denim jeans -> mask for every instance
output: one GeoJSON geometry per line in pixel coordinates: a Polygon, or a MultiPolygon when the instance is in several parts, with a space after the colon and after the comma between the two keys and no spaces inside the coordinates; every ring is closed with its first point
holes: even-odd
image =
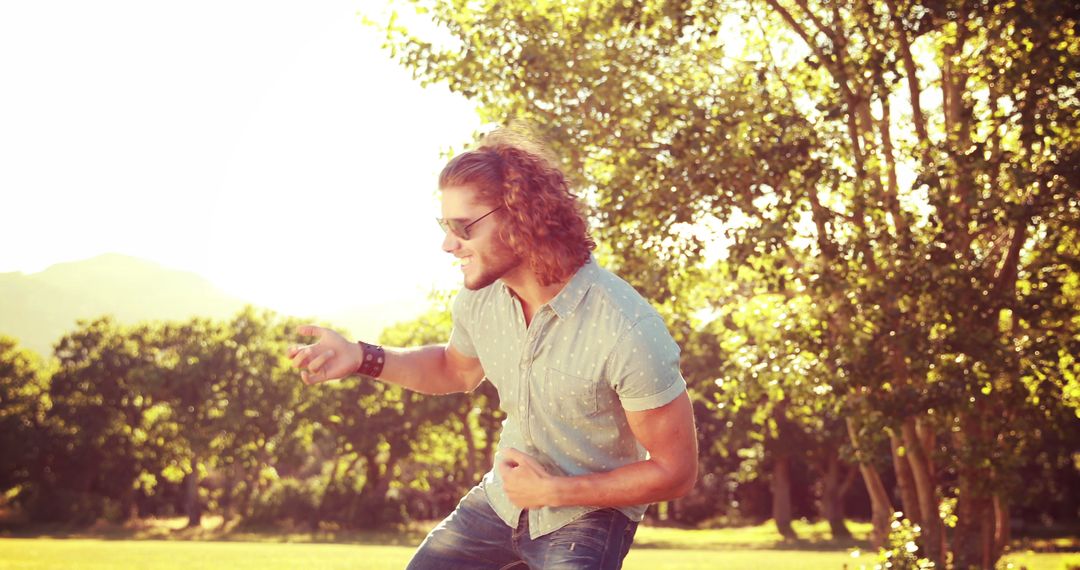
{"type": "Polygon", "coordinates": [[[633,540],[638,525],[616,509],[607,508],[591,512],[556,531],[533,540],[529,536],[527,511],[523,511],[516,528],[509,527],[490,506],[482,487],[473,488],[459,503],[455,510],[429,533],[418,549],[408,566],[408,570],[510,570],[616,570],[620,568],[633,540]]]}

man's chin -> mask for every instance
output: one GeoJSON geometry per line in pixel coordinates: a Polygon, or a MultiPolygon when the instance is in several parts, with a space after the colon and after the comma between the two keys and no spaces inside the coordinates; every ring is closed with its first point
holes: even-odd
{"type": "Polygon", "coordinates": [[[488,266],[481,266],[482,271],[477,275],[470,279],[469,275],[465,275],[463,284],[466,289],[474,291],[486,288],[510,272],[518,268],[521,264],[521,258],[512,258],[510,259],[504,259],[502,264],[494,267],[488,266]]]}
{"type": "Polygon", "coordinates": [[[463,284],[466,289],[473,291],[479,290],[485,288],[495,282],[499,277],[492,277],[488,275],[483,275],[476,279],[472,279],[466,278],[463,284]]]}

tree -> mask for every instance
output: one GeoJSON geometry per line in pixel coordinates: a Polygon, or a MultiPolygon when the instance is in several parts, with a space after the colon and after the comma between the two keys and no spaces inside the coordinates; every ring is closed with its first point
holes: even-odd
{"type": "Polygon", "coordinates": [[[220,385],[225,408],[221,420],[227,427],[214,441],[209,463],[224,479],[220,496],[226,522],[234,512],[247,517],[251,512],[253,502],[281,472],[290,470],[291,466],[303,463],[310,440],[306,439],[297,411],[303,386],[295,371],[285,357],[287,347],[299,322],[294,319],[280,320],[272,313],[247,307],[225,323],[225,339],[218,339],[225,351],[226,381],[220,385]]]}
{"type": "Polygon", "coordinates": [[[0,456],[0,490],[18,489],[16,500],[24,499],[29,490],[27,485],[32,483],[40,457],[40,435],[46,409],[43,395],[48,390],[42,364],[33,352],[20,347],[14,339],[0,335],[0,447],[5,451],[0,456]]]}
{"type": "Polygon", "coordinates": [[[63,337],[56,346],[57,368],[51,379],[48,394],[51,405],[42,434],[44,438],[42,470],[36,474],[40,492],[35,517],[51,520],[91,521],[100,516],[116,519],[126,519],[134,514],[143,474],[156,472],[159,459],[169,453],[163,436],[155,431],[160,408],[144,386],[159,380],[153,353],[140,349],[150,343],[155,333],[150,326],[123,327],[107,316],[90,321],[81,322],[79,328],[63,337]]]}
{"type": "Polygon", "coordinates": [[[234,504],[241,514],[248,514],[253,500],[266,489],[282,462],[281,450],[294,450],[287,457],[295,461],[298,455],[289,441],[297,436],[294,420],[301,386],[284,357],[295,321],[277,322],[270,312],[259,313],[248,306],[227,323],[197,318],[185,322],[164,324],[160,344],[145,349],[155,355],[162,380],[154,392],[168,404],[167,416],[178,428],[173,444],[178,453],[168,473],[176,481],[182,477],[185,493],[185,509],[191,526],[199,526],[204,506],[200,491],[200,481],[213,472],[219,480],[217,498],[228,506],[225,515],[230,515],[234,504]]]}
{"type": "Polygon", "coordinates": [[[992,567],[1008,537],[1008,498],[1016,480],[1016,462],[1002,461],[1054,420],[1039,411],[1048,399],[1072,410],[1077,366],[1065,350],[1076,345],[1076,311],[1069,292],[1076,273],[1077,178],[1078,60],[1076,7],[1045,1],[993,3],[888,1],[883,4],[766,0],[715,5],[708,2],[595,2],[552,5],[509,2],[413,3],[450,34],[443,46],[416,36],[394,18],[384,27],[392,53],[424,82],[442,82],[480,103],[484,118],[522,117],[540,124],[594,206],[606,250],[635,284],[658,303],[672,303],[685,318],[704,307],[687,305],[677,276],[710,260],[702,255],[713,221],[731,242],[728,263],[766,262],[789,269],[792,290],[810,296],[826,349],[821,353],[874,508],[879,544],[893,509],[869,435],[887,433],[906,516],[922,526],[921,553],[942,567],[947,557],[942,505],[956,504],[956,526],[948,543],[955,565],[992,567]],[[1007,425],[1021,416],[1032,421],[1020,432],[1007,425]]]}

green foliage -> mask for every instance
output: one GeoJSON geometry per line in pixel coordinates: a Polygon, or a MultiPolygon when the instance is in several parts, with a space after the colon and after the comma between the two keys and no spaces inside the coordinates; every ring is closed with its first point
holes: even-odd
{"type": "Polygon", "coordinates": [[[25,497],[26,485],[32,481],[32,463],[37,460],[41,426],[48,408],[46,374],[39,359],[30,351],[20,348],[14,339],[0,335],[0,449],[5,450],[0,456],[0,489],[19,488],[22,492],[14,498],[17,502],[25,497]]]}
{"type": "Polygon", "coordinates": [[[890,531],[887,545],[879,550],[876,567],[893,570],[928,570],[936,567],[934,563],[924,556],[920,556],[920,548],[918,544],[921,529],[902,516],[902,513],[895,513],[890,526],[890,531]]]}
{"type": "MultiPolygon", "coordinates": [[[[539,125],[593,210],[602,258],[649,296],[675,324],[698,409],[701,431],[727,440],[703,440],[703,449],[736,447],[758,473],[772,452],[814,445],[833,448],[848,437],[849,457],[880,470],[908,457],[890,457],[886,434],[893,433],[911,452],[923,491],[937,497],[1016,495],[1030,469],[1049,470],[1075,447],[1077,320],[1078,143],[1080,58],[1076,10],[1048,0],[996,3],[754,1],[738,2],[435,2],[416,0],[411,4],[445,35],[418,35],[398,16],[382,26],[388,50],[423,82],[441,82],[478,103],[484,120],[524,119],[539,125]],[[934,438],[915,443],[914,424],[934,438]],[[1046,446],[1045,432],[1072,444],[1046,446]]],[[[932,544],[940,525],[924,528],[932,544]]]]}
{"type": "Polygon", "coordinates": [[[252,526],[290,526],[308,521],[317,516],[317,501],[320,495],[319,490],[312,487],[317,484],[317,480],[301,480],[289,477],[273,481],[252,508],[250,513],[245,519],[245,524],[252,526]]]}
{"type": "MultiPolygon", "coordinates": [[[[425,83],[441,82],[476,101],[489,122],[524,119],[538,125],[591,209],[600,242],[598,257],[645,293],[668,321],[681,348],[699,429],[703,478],[694,494],[673,510],[685,521],[739,520],[780,464],[788,461],[823,482],[837,459],[899,482],[898,464],[919,473],[932,510],[917,540],[909,520],[899,521],[904,545],[931,546],[942,522],[962,546],[1007,509],[1075,518],[1077,477],[1072,455],[1080,438],[1080,290],[1078,170],[1080,50],[1074,8],[1052,1],[844,3],[802,0],[550,3],[416,0],[412,5],[445,33],[422,38],[402,14],[381,25],[391,53],[425,83]]],[[[432,398],[361,378],[304,389],[283,357],[293,324],[248,309],[229,319],[122,325],[108,318],[85,322],[58,342],[54,367],[46,370],[8,340],[0,340],[0,479],[37,518],[73,520],[206,508],[265,521],[290,512],[310,524],[375,525],[408,517],[438,518],[489,467],[502,414],[489,383],[469,395],[432,398]]],[[[446,342],[451,326],[446,295],[426,315],[386,330],[381,341],[397,347],[446,342]]],[[[918,553],[939,562],[948,558],[926,549],[918,553]]]]}

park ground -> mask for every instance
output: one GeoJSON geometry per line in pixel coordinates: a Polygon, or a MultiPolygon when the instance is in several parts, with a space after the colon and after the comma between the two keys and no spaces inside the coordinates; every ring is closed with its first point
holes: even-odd
{"type": "MultiPolygon", "coordinates": [[[[323,569],[400,569],[404,566],[429,525],[420,525],[397,532],[231,532],[226,535],[216,530],[213,518],[202,529],[183,529],[184,519],[153,520],[123,527],[101,526],[76,532],[57,529],[13,530],[0,531],[0,570],[56,570],[83,569],[198,570],[202,569],[277,570],[300,568],[323,569]]],[[[855,540],[840,542],[829,540],[825,524],[796,523],[800,541],[784,541],[769,522],[758,526],[701,530],[642,526],[623,568],[628,570],[765,569],[770,568],[824,570],[874,568],[876,560],[865,541],[870,525],[852,522],[855,540]]],[[[1062,536],[1018,540],[1005,561],[1014,567],[1032,570],[1064,570],[1080,567],[1080,537],[1062,536]]]]}

